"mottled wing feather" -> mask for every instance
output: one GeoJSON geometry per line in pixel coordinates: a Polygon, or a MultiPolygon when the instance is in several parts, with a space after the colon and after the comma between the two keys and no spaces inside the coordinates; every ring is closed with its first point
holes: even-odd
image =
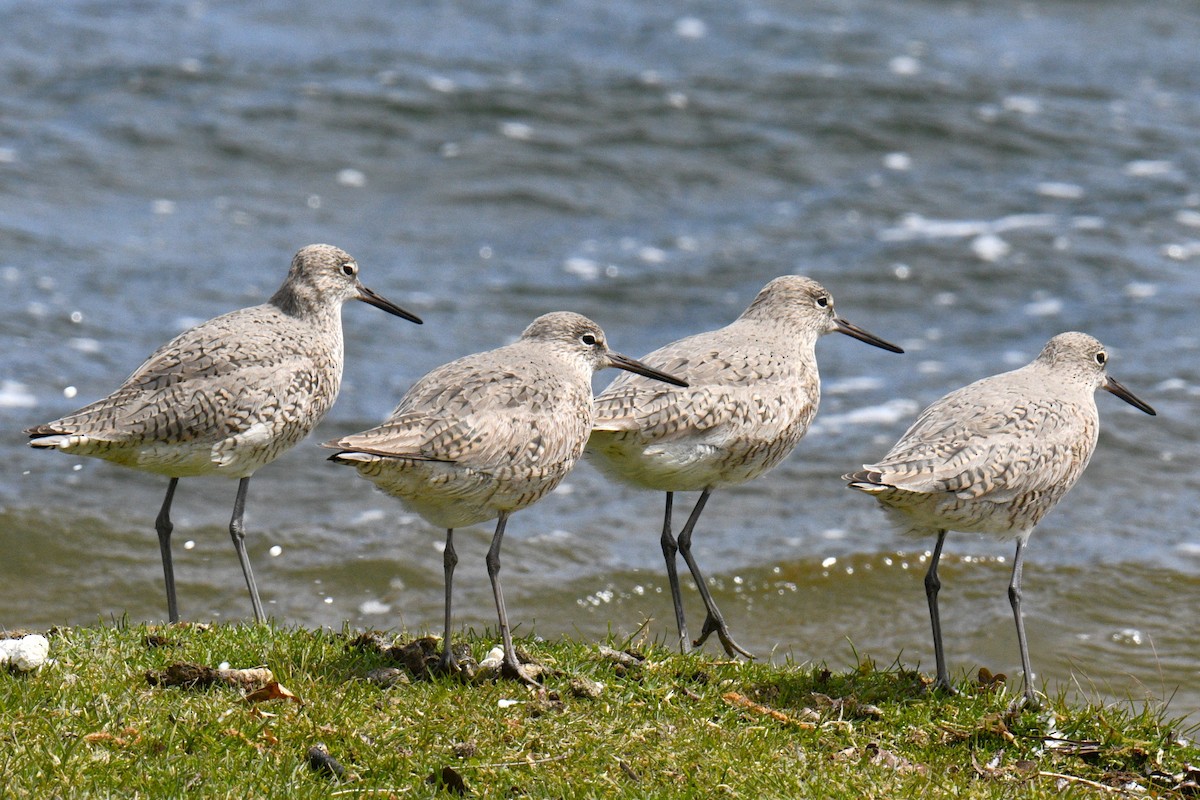
{"type": "Polygon", "coordinates": [[[337,392],[338,371],[317,364],[307,336],[288,337],[277,325],[269,332],[244,318],[279,313],[263,305],[224,315],[185,332],[158,349],[112,394],[65,417],[30,430],[32,437],[54,433],[82,433],[94,440],[121,443],[153,438],[173,442],[215,442],[245,431],[255,424],[272,423],[280,412],[294,418],[278,422],[283,426],[294,424],[309,428],[323,417],[337,392]]]}
{"type": "Polygon", "coordinates": [[[506,359],[501,350],[467,357],[434,370],[412,387],[388,420],[376,428],[329,442],[327,446],[401,458],[448,461],[483,472],[515,464],[575,462],[582,451],[590,427],[589,394],[585,388],[533,361],[510,363],[503,369],[496,367],[506,359]],[[576,413],[562,413],[565,406],[576,413]]]}
{"type": "Polygon", "coordinates": [[[892,449],[877,463],[865,465],[864,471],[846,476],[852,481],[895,487],[909,492],[953,494],[962,499],[987,499],[993,502],[1006,502],[1016,495],[1070,486],[1082,471],[1094,446],[1095,430],[1086,431],[1086,416],[1051,400],[1030,399],[1020,385],[1007,384],[992,391],[986,380],[952,393],[928,408],[892,449]]]}
{"type": "MultiPolygon", "coordinates": [[[[747,336],[732,326],[687,337],[650,353],[639,360],[649,365],[688,380],[689,388],[674,387],[623,371],[596,399],[596,431],[639,431],[647,442],[666,443],[683,438],[722,445],[742,429],[753,430],[755,439],[774,440],[800,418],[805,429],[815,412],[817,380],[813,377],[814,396],[804,398],[795,394],[797,360],[772,351],[766,343],[747,336]]],[[[745,321],[733,324],[746,327],[745,321]]]]}

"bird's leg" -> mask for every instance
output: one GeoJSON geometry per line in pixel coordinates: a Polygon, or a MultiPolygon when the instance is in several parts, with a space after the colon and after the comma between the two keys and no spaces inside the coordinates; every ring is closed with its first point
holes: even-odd
{"type": "Polygon", "coordinates": [[[1038,708],[1039,704],[1032,686],[1033,675],[1030,662],[1021,606],[1022,594],[1021,590],[1024,550],[1026,543],[1026,539],[1018,538],[1012,574],[1008,590],[1009,599],[1015,618],[1020,655],[1024,677],[1024,693],[1026,705],[1031,708],[1038,708]]]}
{"type": "Polygon", "coordinates": [[[501,568],[499,555],[508,516],[508,512],[500,512],[496,529],[486,557],[486,565],[494,596],[499,622],[504,654],[503,659],[502,672],[532,687],[539,687],[538,683],[527,675],[521,668],[512,642],[499,574],[501,568]]]}
{"type": "Polygon", "coordinates": [[[244,542],[245,536],[243,520],[245,501],[250,478],[248,476],[240,479],[229,529],[232,540],[244,575],[251,598],[256,623],[262,623],[265,617],[250,563],[246,551],[244,542]]]}
{"type": "Polygon", "coordinates": [[[680,652],[686,652],[688,637],[677,570],[676,557],[679,547],[671,531],[673,492],[667,492],[663,527],[660,541],[665,560],[679,637],[680,652]]]}
{"type": "Polygon", "coordinates": [[[459,667],[451,646],[451,614],[452,582],[454,570],[458,560],[453,543],[453,528],[447,529],[445,550],[443,556],[445,583],[445,618],[443,650],[440,663],[443,670],[450,672],[459,672],[459,667]]]}
{"type": "Polygon", "coordinates": [[[940,688],[951,694],[957,693],[951,684],[945,660],[938,604],[938,595],[941,585],[937,570],[947,530],[939,530],[937,541],[930,560],[930,565],[924,580],[932,627],[934,641],[936,668],[937,672],[934,688],[940,688]]]}
{"type": "Polygon", "coordinates": [[[169,623],[179,622],[170,538],[173,531],[173,525],[170,520],[170,510],[179,478],[172,477],[159,513],[156,519],[155,526],[159,541],[163,567],[167,599],[169,623]]]}
{"type": "Polygon", "coordinates": [[[711,493],[711,490],[704,490],[701,494],[678,538],[679,553],[683,556],[696,583],[707,611],[706,619],[700,635],[693,643],[694,647],[701,647],[711,633],[716,633],[726,652],[731,657],[739,655],[749,658],[754,657],[751,653],[740,646],[732,639],[725,621],[710,593],[705,580],[691,552],[691,540],[695,525],[711,493]]]}

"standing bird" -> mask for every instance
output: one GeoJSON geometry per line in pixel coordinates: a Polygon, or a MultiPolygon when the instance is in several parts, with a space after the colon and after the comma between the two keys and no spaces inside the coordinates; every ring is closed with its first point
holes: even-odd
{"type": "Polygon", "coordinates": [[[825,333],[839,332],[898,354],[903,350],[836,316],[831,295],[815,281],[801,276],[781,276],[769,282],[737,320],[725,327],[678,340],[645,356],[643,361],[687,380],[688,388],[672,388],[630,376],[620,376],[596,399],[596,422],[587,448],[595,463],[605,474],[638,487],[667,492],[661,539],[682,651],[688,639],[676,567],[676,552],[683,555],[708,612],[700,637],[692,643],[698,648],[715,631],[728,654],[751,655],[733,640],[691,552],[692,532],[712,490],[754,479],[779,464],[804,436],[818,409],[820,390],[814,343],[825,333]],[[673,492],[698,491],[702,493],[676,541],[671,530],[673,492]]]}
{"type": "Polygon", "coordinates": [[[444,554],[445,596],[445,629],[441,665],[448,671],[459,669],[450,645],[452,580],[457,557],[453,544],[453,529],[498,519],[486,562],[495,600],[504,652],[503,669],[513,677],[531,683],[519,667],[511,639],[499,575],[501,544],[508,516],[547,495],[565,478],[581,455],[593,422],[592,374],[609,365],[681,386],[684,382],[608,349],[603,331],[592,321],[575,313],[556,312],[536,318],[514,344],[461,358],[432,370],[409,389],[389,418],[378,427],[327,442],[325,446],[339,450],[330,460],[355,467],[360,475],[428,521],[447,530],[444,554]]]}
{"type": "Polygon", "coordinates": [[[890,518],[908,533],[937,536],[925,582],[933,634],[937,674],[935,685],[953,694],[944,656],[937,598],[940,585],[937,569],[946,533],[951,530],[994,534],[1017,539],[1016,550],[1008,593],[1015,620],[1027,703],[1036,706],[1021,607],[1021,584],[1024,549],[1035,526],[1080,478],[1097,444],[1099,418],[1094,394],[1102,388],[1151,416],[1157,412],[1106,373],[1107,354],[1101,342],[1084,333],[1068,332],[1052,337],[1035,360],[1022,368],[985,378],[949,394],[929,406],[881,461],[844,476],[851,488],[873,495],[884,507],[890,518]]]}
{"type": "Polygon", "coordinates": [[[256,622],[265,618],[244,544],[243,512],[250,475],[304,438],[326,415],[338,393],[343,363],[342,304],[354,298],[419,324],[420,319],[366,288],[358,279],[359,265],[345,251],[321,243],[302,248],[294,257],[286,280],[267,303],[223,314],[182,333],[153,353],[114,393],[60,419],[27,430],[31,446],[100,458],[128,467],[168,476],[170,481],[156,524],[162,558],[170,622],[179,621],[170,543],[173,526],[168,515],[179,478],[215,474],[240,479],[229,530],[250,593],[256,622]]]}

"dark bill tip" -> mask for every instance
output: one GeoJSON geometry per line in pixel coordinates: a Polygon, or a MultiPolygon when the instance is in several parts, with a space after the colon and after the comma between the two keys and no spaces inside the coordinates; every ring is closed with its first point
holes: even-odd
{"type": "Polygon", "coordinates": [[[386,312],[418,324],[423,324],[423,320],[417,316],[403,309],[364,286],[360,284],[358,288],[359,292],[356,299],[381,309],[386,312]]]}
{"type": "Polygon", "coordinates": [[[686,388],[690,384],[678,378],[650,367],[636,360],[618,353],[609,352],[608,357],[611,366],[673,385],[686,388]]]}
{"type": "Polygon", "coordinates": [[[835,318],[834,322],[837,331],[879,348],[896,353],[904,353],[903,349],[898,346],[878,337],[859,327],[841,318],[835,318]]]}
{"type": "Polygon", "coordinates": [[[1156,411],[1148,404],[1137,397],[1124,386],[1112,377],[1106,377],[1106,381],[1102,388],[1116,396],[1141,411],[1152,416],[1157,416],[1156,411]]]}

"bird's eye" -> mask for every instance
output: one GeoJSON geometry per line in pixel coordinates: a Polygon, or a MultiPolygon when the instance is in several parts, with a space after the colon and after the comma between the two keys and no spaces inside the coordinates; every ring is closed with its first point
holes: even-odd
{"type": "Polygon", "coordinates": [[[1106,364],[1107,359],[1107,355],[1104,351],[1100,351],[1095,354],[1095,360],[1097,364],[1102,366],[1106,364]]]}
{"type": "Polygon", "coordinates": [[[830,307],[830,298],[826,295],[822,295],[815,298],[814,302],[817,307],[822,309],[830,307]]]}
{"type": "Polygon", "coordinates": [[[596,336],[592,334],[588,333],[584,334],[580,337],[580,341],[585,345],[590,347],[596,345],[598,340],[596,336]]]}
{"type": "Polygon", "coordinates": [[[344,263],[341,267],[342,274],[349,277],[354,277],[357,273],[357,265],[354,261],[344,263]]]}

